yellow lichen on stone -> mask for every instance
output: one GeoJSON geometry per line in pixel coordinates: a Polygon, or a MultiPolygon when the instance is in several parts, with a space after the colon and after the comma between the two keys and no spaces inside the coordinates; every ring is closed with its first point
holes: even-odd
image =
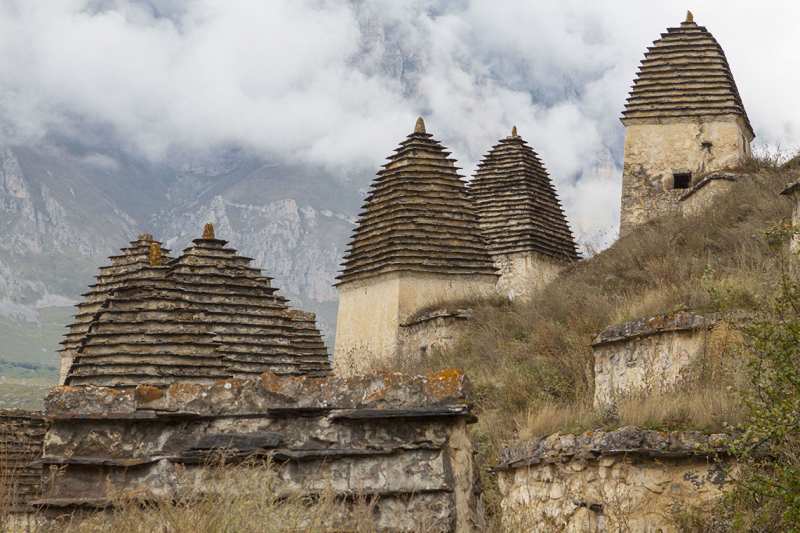
{"type": "Polygon", "coordinates": [[[422,117],[419,117],[416,122],[414,132],[417,133],[426,133],[426,130],[424,121],[422,117]]]}
{"type": "Polygon", "coordinates": [[[211,222],[207,222],[205,225],[203,233],[202,238],[207,239],[215,239],[215,234],[213,225],[211,222]]]}
{"type": "Polygon", "coordinates": [[[136,401],[138,404],[151,403],[161,398],[164,394],[163,390],[153,386],[138,386],[135,390],[134,396],[136,401]]]}
{"type": "Polygon", "coordinates": [[[517,128],[518,127],[514,126],[512,128],[512,137],[516,137],[518,136],[517,132],[517,128]]]}
{"type": "Polygon", "coordinates": [[[161,251],[160,244],[155,242],[150,245],[149,260],[151,266],[161,266],[162,262],[162,255],[161,251]]]}
{"type": "Polygon", "coordinates": [[[693,15],[691,12],[692,11],[687,11],[686,20],[685,22],[694,22],[693,15]]]}

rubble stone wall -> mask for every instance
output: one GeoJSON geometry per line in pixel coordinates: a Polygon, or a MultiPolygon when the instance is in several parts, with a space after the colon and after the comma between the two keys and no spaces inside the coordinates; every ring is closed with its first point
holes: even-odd
{"type": "Polygon", "coordinates": [[[708,173],[738,166],[750,149],[744,119],[741,115],[717,116],[713,122],[705,122],[702,117],[685,117],[675,120],[660,119],[660,123],[637,123],[629,120],[626,125],[620,234],[624,235],[632,228],[657,216],[680,210],[680,197],[686,190],[673,188],[673,172],[692,172],[692,186],[708,173]]]}
{"type": "Polygon", "coordinates": [[[503,501],[503,531],[561,531],[579,533],[617,531],[629,531],[633,533],[677,533],[677,529],[670,523],[670,514],[677,504],[700,504],[717,498],[730,488],[727,468],[734,466],[724,454],[725,435],[704,436],[696,432],[666,433],[629,427],[614,431],[562,436],[557,434],[546,438],[519,442],[504,446],[500,455],[501,464],[493,468],[497,473],[503,501]],[[723,455],[714,457],[713,450],[723,455]]]}
{"type": "Polygon", "coordinates": [[[347,376],[370,371],[398,352],[401,341],[401,324],[428,307],[434,308],[443,303],[494,294],[497,275],[458,275],[412,272],[399,272],[380,275],[370,279],[358,280],[338,285],[340,296],[333,370],[339,375],[347,376]]]}
{"type": "Polygon", "coordinates": [[[570,264],[566,261],[562,261],[531,251],[506,254],[496,254],[492,256],[501,276],[497,283],[497,293],[510,299],[522,299],[529,298],[559,275],[564,268],[570,264]]]}
{"type": "Polygon", "coordinates": [[[600,407],[614,404],[616,396],[658,390],[665,392],[676,387],[684,380],[692,365],[707,353],[710,331],[720,323],[719,334],[741,336],[738,332],[722,327],[720,315],[684,312],[679,312],[644,318],[607,328],[598,334],[592,344],[595,362],[595,385],[594,406],[600,407]]]}
{"type": "Polygon", "coordinates": [[[247,380],[222,380],[211,385],[179,384],[165,389],[143,386],[128,390],[99,387],[55,387],[44,401],[53,428],[47,433],[42,463],[60,468],[45,468],[44,481],[49,508],[107,504],[109,481],[117,492],[146,489],[154,494],[169,494],[176,489],[176,468],[199,469],[221,448],[228,450],[227,461],[254,456],[273,457],[286,488],[312,494],[329,486],[343,497],[378,496],[377,520],[380,530],[411,531],[421,522],[431,523],[434,531],[471,531],[480,523],[479,500],[466,425],[475,418],[470,414],[472,395],[468,380],[462,372],[453,370],[417,377],[394,373],[378,373],[347,378],[277,376],[269,373],[247,380]]]}

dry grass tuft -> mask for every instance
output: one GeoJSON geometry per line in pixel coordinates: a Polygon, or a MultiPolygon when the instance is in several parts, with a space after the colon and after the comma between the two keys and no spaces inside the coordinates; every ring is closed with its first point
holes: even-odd
{"type": "Polygon", "coordinates": [[[517,421],[520,430],[519,437],[523,439],[536,438],[542,438],[558,432],[565,433],[577,433],[604,425],[604,419],[608,416],[604,412],[591,410],[590,406],[569,404],[558,404],[547,403],[529,409],[524,419],[517,421]]]}
{"type": "MultiPolygon", "coordinates": [[[[199,471],[195,469],[180,470],[175,485],[180,492],[172,494],[156,494],[146,491],[116,494],[112,498],[113,505],[107,510],[52,519],[39,518],[35,520],[18,521],[13,531],[29,533],[143,533],[160,532],[179,533],[346,532],[371,532],[377,529],[376,513],[379,499],[364,496],[347,499],[340,498],[329,486],[311,495],[304,489],[288,491],[274,467],[268,462],[252,460],[243,464],[207,466],[199,471]]],[[[423,517],[413,517],[417,527],[414,531],[421,533],[433,530],[423,517]]],[[[113,495],[113,486],[108,489],[113,495]]]]}
{"type": "Polygon", "coordinates": [[[697,387],[676,391],[671,394],[634,395],[621,399],[617,406],[618,418],[617,425],[621,427],[628,426],[635,426],[645,429],[655,429],[667,431],[676,431],[692,429],[700,429],[711,432],[727,432],[726,425],[736,425],[743,422],[745,413],[740,404],[738,392],[718,387],[697,387]]]}

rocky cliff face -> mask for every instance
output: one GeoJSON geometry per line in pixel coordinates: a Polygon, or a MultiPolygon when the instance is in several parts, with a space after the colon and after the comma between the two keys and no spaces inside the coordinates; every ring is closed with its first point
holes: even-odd
{"type": "Polygon", "coordinates": [[[335,329],[337,292],[332,285],[361,199],[366,175],[335,175],[323,169],[275,164],[234,151],[170,161],[169,165],[155,166],[144,160],[118,154],[100,156],[67,150],[0,146],[0,334],[11,341],[0,346],[0,359],[53,364],[61,333],[75,303],[106,259],[140,232],[152,232],[172,248],[181,249],[199,236],[205,222],[214,221],[218,234],[276,280],[272,283],[297,307],[317,313],[320,326],[330,344],[335,329]]]}

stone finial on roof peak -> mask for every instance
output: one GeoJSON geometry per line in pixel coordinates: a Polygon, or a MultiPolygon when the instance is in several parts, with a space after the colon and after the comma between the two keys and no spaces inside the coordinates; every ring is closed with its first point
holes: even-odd
{"type": "Polygon", "coordinates": [[[414,133],[426,133],[426,130],[424,121],[422,117],[419,117],[416,122],[415,126],[414,133]]]}
{"type": "Polygon", "coordinates": [[[514,126],[511,135],[492,148],[481,162],[468,190],[474,204],[484,240],[493,256],[532,252],[559,260],[573,261],[578,259],[574,240],[552,181],[538,156],[522,139],[514,126]]]}
{"type": "Polygon", "coordinates": [[[641,63],[623,113],[623,123],[627,126],[635,123],[671,121],[699,120],[712,122],[725,115],[740,116],[744,121],[744,136],[751,139],[755,137],[733,77],[729,64],[721,47],[707,29],[695,23],[692,13],[688,11],[686,20],[677,27],[672,27],[649,47],[641,63]]]}
{"type": "Polygon", "coordinates": [[[149,256],[149,260],[150,266],[162,266],[162,254],[159,242],[153,242],[150,246],[149,256]]]}
{"type": "Polygon", "coordinates": [[[215,234],[213,225],[210,221],[205,224],[204,230],[202,236],[202,238],[207,239],[215,239],[215,234]]]}
{"type": "Polygon", "coordinates": [[[137,240],[140,241],[152,241],[153,239],[153,235],[151,234],[146,233],[142,233],[137,236],[137,240]]]}

